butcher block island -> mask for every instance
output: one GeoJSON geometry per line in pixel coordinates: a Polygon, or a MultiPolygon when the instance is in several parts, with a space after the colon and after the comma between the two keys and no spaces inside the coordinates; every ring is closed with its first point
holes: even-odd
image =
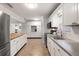
{"type": "Polygon", "coordinates": [[[27,35],[24,33],[19,32],[17,33],[12,33],[10,36],[10,41],[11,39],[10,44],[10,48],[11,46],[10,53],[11,57],[12,56],[16,55],[21,48],[27,43],[27,35]]]}
{"type": "Polygon", "coordinates": [[[17,32],[19,33],[12,33],[10,36],[11,41],[12,40],[25,34],[26,33],[17,32]]]}

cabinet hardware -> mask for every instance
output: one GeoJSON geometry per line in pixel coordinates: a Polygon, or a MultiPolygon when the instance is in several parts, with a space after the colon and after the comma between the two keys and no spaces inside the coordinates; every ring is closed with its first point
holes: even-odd
{"type": "Polygon", "coordinates": [[[57,50],[60,51],[60,49],[57,50]]]}

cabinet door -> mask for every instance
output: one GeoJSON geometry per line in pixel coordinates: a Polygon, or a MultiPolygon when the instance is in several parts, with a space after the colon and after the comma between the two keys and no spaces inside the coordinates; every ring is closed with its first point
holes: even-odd
{"type": "Polygon", "coordinates": [[[50,42],[50,38],[47,38],[47,44],[50,55],[51,54],[50,50],[51,52],[51,48],[50,45],[51,47],[50,42]]]}
{"type": "Polygon", "coordinates": [[[21,46],[22,46],[27,42],[26,38],[26,34],[22,36],[21,37],[21,46]]]}
{"type": "Polygon", "coordinates": [[[15,52],[18,52],[20,50],[21,46],[21,38],[19,36],[16,40],[16,47],[17,51],[15,52]]]}
{"type": "Polygon", "coordinates": [[[77,13],[76,11],[77,15],[76,13],[77,18],[77,22],[79,25],[79,3],[76,3],[77,7],[77,13]]]}
{"type": "Polygon", "coordinates": [[[55,49],[55,56],[61,56],[57,45],[58,44],[54,43],[55,49]]]}
{"type": "Polygon", "coordinates": [[[59,5],[58,7],[53,13],[51,17],[52,19],[52,27],[59,27],[60,24],[62,24],[63,14],[63,4],[59,5]]]}
{"type": "Polygon", "coordinates": [[[54,43],[52,39],[48,38],[47,41],[48,50],[49,50],[51,56],[54,56],[55,52],[54,49],[55,51],[54,43]]]}
{"type": "Polygon", "coordinates": [[[17,51],[19,51],[25,43],[24,42],[24,35],[17,38],[17,45],[16,43],[17,47],[17,51]]]}
{"type": "Polygon", "coordinates": [[[55,51],[55,46],[53,41],[51,41],[51,56],[55,56],[56,50],[55,51]]]}
{"type": "Polygon", "coordinates": [[[64,50],[60,49],[61,56],[69,56],[64,50]]]}
{"type": "Polygon", "coordinates": [[[63,3],[58,10],[57,16],[58,18],[58,28],[61,24],[62,26],[63,18],[63,3]]]}
{"type": "Polygon", "coordinates": [[[24,39],[24,43],[28,42],[27,41],[27,36],[26,33],[23,37],[24,39]]]}
{"type": "Polygon", "coordinates": [[[56,44],[55,45],[56,49],[57,53],[56,51],[57,54],[55,55],[62,56],[68,56],[68,54],[61,48],[56,44]]]}
{"type": "Polygon", "coordinates": [[[16,42],[17,44],[16,39],[12,40],[11,39],[10,45],[10,49],[11,47],[10,52],[11,56],[15,55],[17,50],[16,47],[16,42]]]}
{"type": "Polygon", "coordinates": [[[75,3],[64,3],[63,6],[63,11],[64,15],[63,13],[64,17],[63,24],[66,25],[72,25],[73,22],[74,24],[75,19],[74,21],[75,17],[75,3]]]}
{"type": "Polygon", "coordinates": [[[15,24],[10,24],[10,34],[13,33],[15,33],[15,24]]]}
{"type": "Polygon", "coordinates": [[[53,16],[53,17],[52,21],[53,19],[52,26],[54,27],[58,27],[59,21],[58,16],[57,18],[57,14],[56,12],[53,16]]]}

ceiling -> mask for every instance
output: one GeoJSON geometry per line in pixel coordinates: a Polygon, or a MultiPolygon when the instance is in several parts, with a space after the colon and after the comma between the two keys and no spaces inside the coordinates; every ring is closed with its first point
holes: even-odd
{"type": "Polygon", "coordinates": [[[9,9],[21,16],[28,20],[32,20],[34,18],[38,18],[42,16],[46,16],[51,14],[50,13],[54,11],[59,4],[60,3],[38,3],[38,7],[35,9],[30,9],[25,6],[25,4],[21,3],[10,3],[10,5],[14,8],[12,8],[5,4],[9,9]]]}

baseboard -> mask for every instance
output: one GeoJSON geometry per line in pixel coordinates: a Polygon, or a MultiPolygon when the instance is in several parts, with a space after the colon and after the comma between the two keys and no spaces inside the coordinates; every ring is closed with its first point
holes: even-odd
{"type": "Polygon", "coordinates": [[[42,37],[27,37],[27,39],[42,39],[42,37]]]}

